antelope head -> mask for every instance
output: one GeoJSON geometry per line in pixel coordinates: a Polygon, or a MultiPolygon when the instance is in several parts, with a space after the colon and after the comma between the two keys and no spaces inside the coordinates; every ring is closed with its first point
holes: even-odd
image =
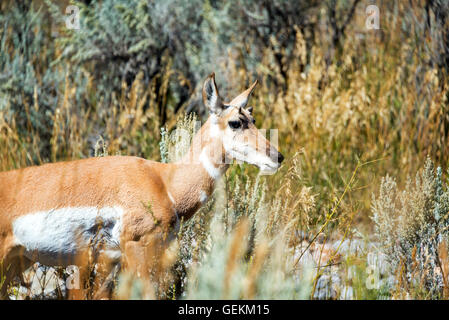
{"type": "Polygon", "coordinates": [[[219,143],[223,153],[225,161],[234,160],[245,162],[257,166],[262,172],[269,173],[274,173],[279,167],[284,158],[282,154],[266,138],[264,132],[258,129],[255,124],[255,120],[252,114],[252,107],[246,108],[250,96],[257,84],[257,80],[246,90],[233,99],[228,103],[224,102],[219,94],[217,86],[215,82],[215,76],[213,72],[205,81],[203,87],[203,102],[210,112],[210,135],[212,139],[219,143]]]}

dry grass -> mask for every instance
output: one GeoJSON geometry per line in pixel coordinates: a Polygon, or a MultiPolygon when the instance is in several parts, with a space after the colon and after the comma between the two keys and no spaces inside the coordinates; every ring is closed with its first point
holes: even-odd
{"type": "MultiPolygon", "coordinates": [[[[354,288],[352,298],[378,298],[386,293],[381,289],[366,289],[367,269],[366,251],[351,253],[341,249],[354,238],[373,241],[373,225],[370,219],[373,193],[377,194],[382,177],[388,174],[395,177],[399,185],[420,168],[428,155],[438,166],[446,167],[449,153],[447,142],[448,78],[435,66],[425,63],[431,58],[417,49],[414,37],[404,38],[400,22],[387,16],[383,21],[382,33],[362,31],[358,19],[347,28],[342,58],[326,63],[326,45],[318,40],[307,53],[303,35],[298,31],[292,67],[288,68],[284,91],[273,86],[273,78],[281,76],[273,61],[276,51],[267,47],[257,72],[260,84],[251,102],[258,127],[278,129],[280,149],[287,159],[275,176],[259,177],[255,168],[247,165],[231,167],[211,201],[188,222],[184,222],[178,238],[166,253],[156,254],[150,244],[146,254],[149,262],[156,255],[161,264],[142,266],[144,275],[139,280],[124,271],[120,277],[116,298],[315,298],[325,274],[339,274],[338,291],[327,297],[338,298],[347,286],[354,288]]],[[[42,154],[39,146],[42,139],[30,126],[28,132],[19,132],[16,115],[7,108],[0,110],[0,171],[53,161],[67,160],[107,154],[134,155],[156,160],[172,161],[180,157],[176,152],[186,147],[176,148],[176,135],[170,140],[161,135],[157,104],[163,99],[171,99],[167,83],[176,79],[177,71],[168,67],[159,76],[163,86],[144,85],[140,73],[129,87],[123,82],[121,90],[113,95],[110,102],[91,101],[92,94],[97,89],[94,82],[88,82],[83,98],[91,103],[87,109],[79,107],[78,89],[69,71],[58,94],[59,102],[52,115],[53,125],[50,140],[50,154],[42,154]]],[[[228,73],[220,76],[236,93],[253,79],[244,65],[230,60],[226,66],[228,73]]],[[[407,298],[412,289],[403,269],[399,268],[396,273],[398,280],[392,298],[407,298]]],[[[168,109],[168,129],[184,128],[192,134],[195,118],[181,118],[168,109]]],[[[444,285],[444,297],[447,298],[447,248],[443,244],[439,247],[444,285]]],[[[409,9],[399,2],[397,16],[406,15],[409,9]]],[[[39,113],[38,103],[24,104],[27,115],[32,108],[39,113]]]]}

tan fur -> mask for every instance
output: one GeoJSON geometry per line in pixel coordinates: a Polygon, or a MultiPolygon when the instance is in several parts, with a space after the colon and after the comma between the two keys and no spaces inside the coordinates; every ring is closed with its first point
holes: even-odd
{"type": "MultiPolygon", "coordinates": [[[[70,207],[108,207],[121,206],[124,211],[120,244],[125,265],[139,267],[139,247],[148,243],[148,237],[169,232],[179,218],[189,219],[202,205],[200,199],[201,193],[212,194],[215,182],[200,162],[198,150],[220,150],[210,160],[219,171],[224,172],[228,166],[224,161],[223,145],[221,139],[209,137],[211,119],[209,119],[194,138],[191,148],[184,158],[177,163],[166,164],[129,156],[120,156],[100,157],[74,161],[48,164],[0,173],[0,261],[4,261],[2,271],[6,274],[6,285],[15,275],[19,274],[32,263],[22,255],[23,248],[15,246],[11,223],[19,217],[35,212],[70,207]]],[[[249,126],[242,132],[252,144],[261,136],[252,122],[254,118],[246,111],[235,107],[224,111],[218,122],[220,131],[224,131],[229,120],[242,118],[249,126]]],[[[260,152],[267,152],[271,147],[268,141],[264,140],[260,152]]],[[[244,92],[245,97],[241,97],[237,100],[247,99],[254,86],[244,92]]],[[[1,293],[5,294],[6,286],[4,285],[1,293]]]]}

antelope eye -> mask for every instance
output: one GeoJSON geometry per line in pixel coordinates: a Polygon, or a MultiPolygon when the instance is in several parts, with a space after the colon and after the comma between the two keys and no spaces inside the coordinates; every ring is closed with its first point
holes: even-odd
{"type": "Polygon", "coordinates": [[[230,127],[230,128],[235,129],[237,129],[241,127],[241,122],[239,121],[229,121],[228,123],[230,127]]]}
{"type": "Polygon", "coordinates": [[[252,122],[254,125],[256,121],[253,117],[252,122]]]}

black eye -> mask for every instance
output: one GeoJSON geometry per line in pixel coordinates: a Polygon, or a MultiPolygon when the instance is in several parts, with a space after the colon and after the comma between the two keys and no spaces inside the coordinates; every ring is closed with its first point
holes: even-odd
{"type": "Polygon", "coordinates": [[[231,128],[233,129],[237,129],[241,127],[241,122],[239,121],[229,121],[228,123],[231,128]]]}
{"type": "Polygon", "coordinates": [[[253,117],[252,122],[254,125],[256,121],[253,117]]]}

